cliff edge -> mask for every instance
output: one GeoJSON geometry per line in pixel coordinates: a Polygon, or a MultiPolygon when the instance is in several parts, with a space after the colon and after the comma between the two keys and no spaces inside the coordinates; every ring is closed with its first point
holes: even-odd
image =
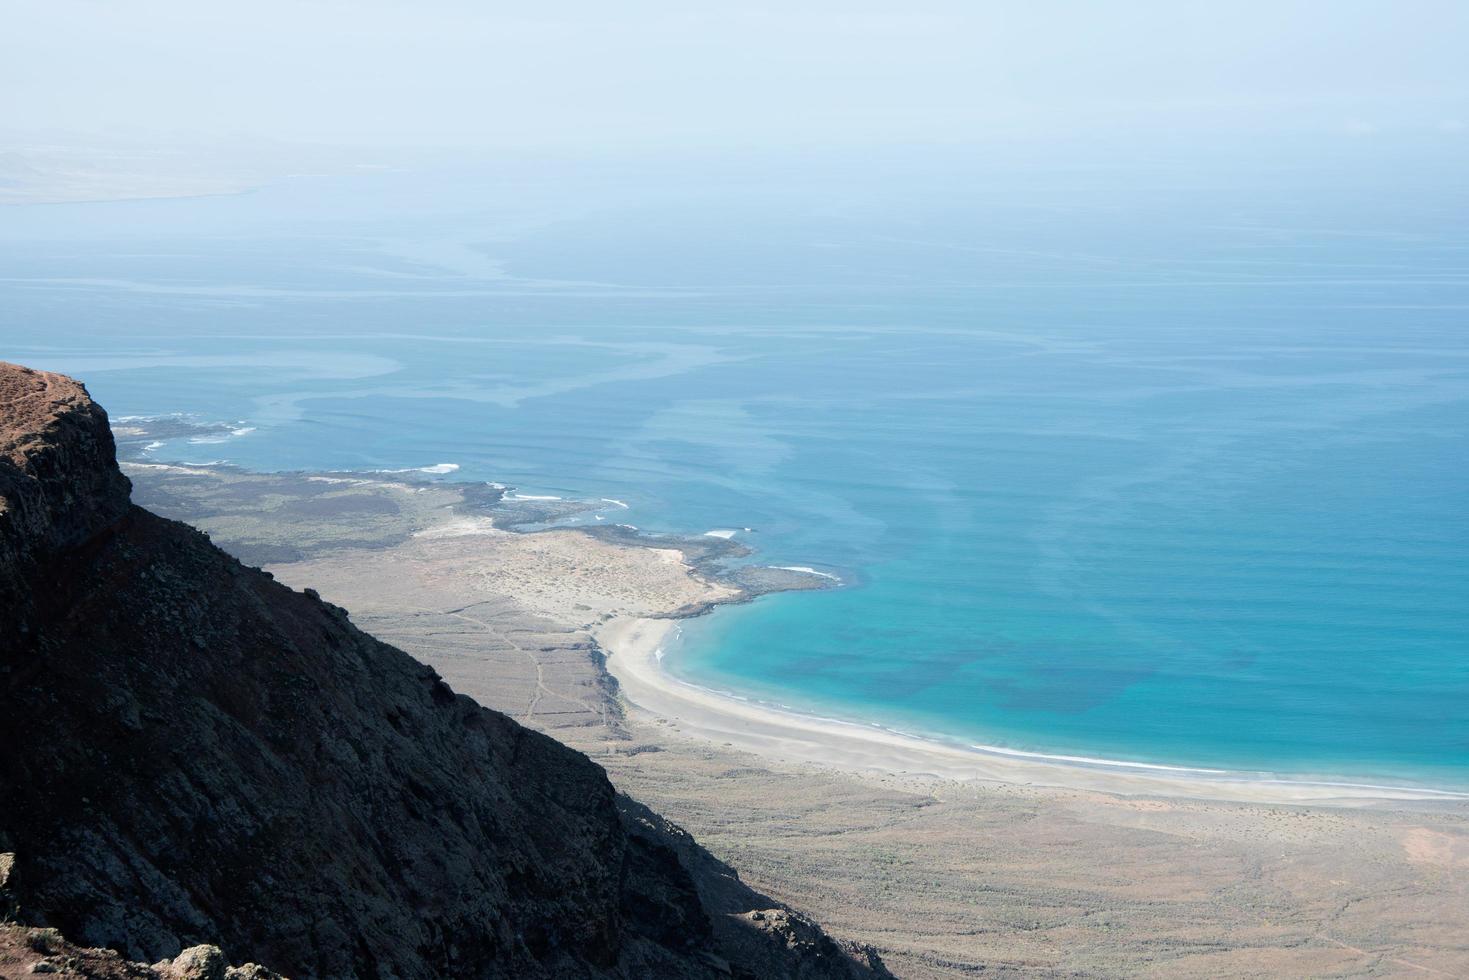
{"type": "Polygon", "coordinates": [[[231,963],[246,960],[295,977],[885,977],[874,952],[836,943],[809,920],[752,891],[682,832],[616,791],[592,760],[452,691],[432,669],[352,627],[344,611],[238,563],[193,529],[132,506],[104,413],[73,380],[0,362],[0,705],[0,849],[9,869],[0,884],[0,917],[24,927],[51,927],[78,946],[111,948],[132,962],[167,961],[200,944],[216,944],[231,963]]]}

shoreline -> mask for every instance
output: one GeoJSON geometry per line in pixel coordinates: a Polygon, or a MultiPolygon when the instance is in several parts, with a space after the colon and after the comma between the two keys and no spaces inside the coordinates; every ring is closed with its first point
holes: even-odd
{"type": "Polygon", "coordinates": [[[1107,793],[1249,803],[1366,806],[1398,803],[1469,802],[1469,793],[1408,785],[1398,786],[1144,763],[1027,753],[1000,747],[964,746],[856,722],[815,716],[729,695],[677,679],[661,667],[662,647],[677,620],[617,617],[592,632],[606,655],[606,666],[628,705],[675,726],[679,734],[751,752],[772,761],[807,763],[861,775],[882,775],[945,781],[995,782],[1107,793]]]}
{"type": "Polygon", "coordinates": [[[203,529],[230,552],[269,569],[287,587],[315,589],[369,633],[428,664],[452,689],[592,757],[617,789],[655,806],[752,883],[827,923],[836,935],[873,937],[897,975],[933,980],[978,974],[1147,976],[1376,975],[1388,964],[1458,977],[1469,963],[1462,898],[1469,869],[1469,801],[1318,786],[1252,781],[1220,782],[1198,773],[1121,770],[970,751],[861,723],[814,720],[688,686],[657,669],[656,651],[667,633],[711,602],[743,599],[721,579],[717,552],[737,543],[700,535],[685,550],[620,529],[595,526],[510,534],[506,526],[566,504],[513,502],[509,512],[496,508],[497,489],[431,478],[430,474],[372,475],[275,474],[165,466],[133,470],[136,503],[203,529]],[[689,688],[714,703],[688,707],[689,688]]]}
{"type": "Polygon", "coordinates": [[[711,592],[692,604],[643,611],[644,619],[620,614],[588,630],[606,655],[604,667],[630,706],[676,725],[680,734],[749,751],[773,761],[796,761],[860,775],[939,781],[1004,783],[1125,795],[1161,796],[1235,802],[1317,804],[1346,806],[1469,801],[1469,792],[1413,784],[1385,785],[1332,776],[1311,777],[1028,752],[997,746],[971,745],[889,729],[873,722],[822,717],[707,688],[673,677],[658,664],[661,641],[679,620],[706,614],[719,605],[747,603],[768,592],[839,587],[841,580],[806,566],[720,566],[721,559],[748,552],[747,546],[709,534],[653,535],[616,524],[562,525],[556,519],[595,506],[594,502],[518,495],[509,488],[466,481],[423,479],[452,472],[448,465],[355,473],[299,472],[260,474],[229,464],[166,463],[133,458],[123,466],[188,476],[254,476],[346,485],[363,490],[422,492],[441,490],[464,495],[455,517],[413,530],[413,539],[445,541],[489,533],[534,536],[551,532],[575,532],[612,547],[653,553],[676,551],[687,575],[711,592]]]}

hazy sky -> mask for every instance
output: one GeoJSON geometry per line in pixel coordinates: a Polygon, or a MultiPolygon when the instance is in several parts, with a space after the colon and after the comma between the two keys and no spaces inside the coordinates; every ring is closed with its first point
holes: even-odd
{"type": "Polygon", "coordinates": [[[788,0],[784,2],[481,2],[433,0],[0,0],[0,129],[250,136],[338,143],[556,147],[770,146],[918,141],[975,142],[999,136],[1052,134],[1085,128],[1256,127],[1368,133],[1401,129],[1455,134],[1469,124],[1469,3],[1464,0],[1247,0],[1131,2],[788,0]]]}

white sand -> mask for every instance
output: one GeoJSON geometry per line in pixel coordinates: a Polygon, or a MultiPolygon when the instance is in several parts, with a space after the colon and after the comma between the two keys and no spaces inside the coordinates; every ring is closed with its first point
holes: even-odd
{"type": "Polygon", "coordinates": [[[777,760],[814,763],[848,771],[928,776],[945,780],[980,780],[1141,795],[1256,802],[1361,805],[1384,800],[1469,800],[1469,795],[1428,789],[1289,779],[1205,770],[1174,769],[1103,761],[1068,761],[995,750],[949,745],[870,726],[784,711],[692,685],[671,676],[660,664],[660,650],[674,624],[672,620],[617,617],[596,630],[595,637],[609,656],[607,665],[627,701],[638,708],[674,723],[681,734],[730,745],[777,760]]]}

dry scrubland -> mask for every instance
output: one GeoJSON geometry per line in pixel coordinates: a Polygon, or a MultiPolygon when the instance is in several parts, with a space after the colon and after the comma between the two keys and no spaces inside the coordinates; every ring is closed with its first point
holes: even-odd
{"type": "Polygon", "coordinates": [[[1364,805],[1222,802],[1164,793],[1117,793],[906,773],[856,772],[769,752],[753,754],[625,702],[606,673],[597,639],[629,617],[659,616],[733,597],[731,587],[704,580],[669,550],[631,548],[571,530],[519,536],[493,528],[507,520],[448,485],[312,482],[305,478],[130,467],[140,504],[209,529],[227,550],[291,558],[269,565],[279,579],[347,607],[356,624],[435,666],[455,688],[594,756],[621,788],[681,823],[755,887],[811,913],[834,933],[874,942],[899,976],[1469,976],[1469,806],[1462,802],[1391,801],[1364,805]]]}

